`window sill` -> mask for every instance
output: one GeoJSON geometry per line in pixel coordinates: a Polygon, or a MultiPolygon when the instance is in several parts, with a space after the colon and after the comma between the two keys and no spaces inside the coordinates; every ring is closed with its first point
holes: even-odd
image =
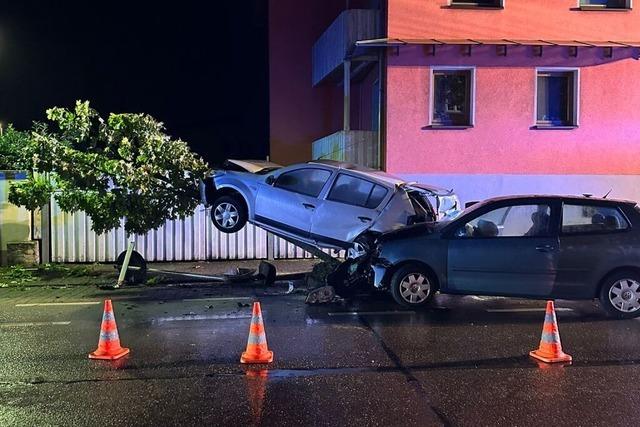
{"type": "Polygon", "coordinates": [[[530,128],[530,129],[535,130],[571,130],[576,129],[579,127],[576,125],[559,126],[557,125],[535,125],[530,128]]]}
{"type": "Polygon", "coordinates": [[[590,11],[613,12],[627,12],[632,10],[631,8],[625,7],[620,7],[616,8],[612,7],[592,6],[581,6],[576,8],[572,8],[571,10],[576,11],[590,11]]]}
{"type": "Polygon", "coordinates": [[[422,130],[460,130],[469,129],[475,127],[472,125],[428,125],[423,127],[422,126],[422,130]]]}
{"type": "Polygon", "coordinates": [[[451,5],[442,6],[443,9],[463,9],[484,10],[502,10],[505,8],[502,6],[486,6],[470,4],[449,4],[451,5]]]}

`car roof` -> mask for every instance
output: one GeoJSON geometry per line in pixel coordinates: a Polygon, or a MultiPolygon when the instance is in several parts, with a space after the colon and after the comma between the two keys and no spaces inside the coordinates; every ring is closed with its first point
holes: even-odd
{"type": "Polygon", "coordinates": [[[593,197],[589,195],[573,195],[531,194],[529,195],[519,195],[503,196],[491,198],[482,201],[483,204],[488,203],[502,201],[508,201],[544,199],[551,199],[567,201],[594,202],[612,204],[631,204],[636,205],[635,201],[620,199],[610,199],[602,197],[593,197]]]}
{"type": "Polygon", "coordinates": [[[385,183],[389,185],[401,185],[407,182],[401,178],[382,171],[347,162],[332,160],[314,160],[306,163],[309,164],[317,164],[337,169],[344,169],[385,183]]]}

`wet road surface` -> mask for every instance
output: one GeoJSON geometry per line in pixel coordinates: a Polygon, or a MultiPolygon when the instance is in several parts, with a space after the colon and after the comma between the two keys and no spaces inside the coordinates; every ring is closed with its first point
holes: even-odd
{"type": "Polygon", "coordinates": [[[350,302],[311,307],[304,304],[303,294],[284,295],[283,289],[265,292],[250,288],[194,287],[186,288],[129,289],[115,292],[71,289],[39,291],[0,290],[0,425],[95,425],[102,422],[117,425],[422,425],[529,425],[533,424],[630,426],[640,424],[640,320],[608,320],[593,302],[556,302],[563,348],[575,358],[572,366],[540,366],[527,355],[539,345],[545,302],[494,298],[437,296],[434,308],[406,312],[381,295],[350,302]],[[90,361],[86,355],[96,348],[104,296],[112,296],[122,344],[131,349],[131,354],[116,362],[90,361]],[[252,302],[257,298],[261,302],[269,346],[275,353],[274,364],[249,367],[237,363],[247,341],[252,302]]]}

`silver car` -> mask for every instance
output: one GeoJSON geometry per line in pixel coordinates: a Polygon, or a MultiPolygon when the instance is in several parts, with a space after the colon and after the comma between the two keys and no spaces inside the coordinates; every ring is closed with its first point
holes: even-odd
{"type": "MultiPolygon", "coordinates": [[[[455,216],[460,208],[458,198],[452,191],[422,184],[408,183],[397,177],[380,171],[335,161],[323,160],[283,167],[271,163],[243,161],[243,169],[248,170],[247,163],[256,165],[253,172],[217,170],[201,184],[201,195],[203,203],[212,207],[211,216],[214,225],[224,233],[233,233],[241,229],[247,221],[281,236],[322,248],[367,250],[376,235],[407,225],[455,216]]],[[[239,161],[229,161],[236,166],[239,161]]]]}

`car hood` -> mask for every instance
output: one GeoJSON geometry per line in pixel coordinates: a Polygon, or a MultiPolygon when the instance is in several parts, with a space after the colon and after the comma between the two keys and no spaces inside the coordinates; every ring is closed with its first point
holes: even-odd
{"type": "Polygon", "coordinates": [[[435,186],[424,184],[412,182],[413,183],[408,183],[402,184],[402,187],[411,190],[422,192],[426,192],[434,196],[451,196],[455,195],[453,189],[447,189],[435,186]]]}
{"type": "Polygon", "coordinates": [[[227,159],[227,162],[233,164],[242,168],[251,173],[257,173],[265,169],[275,169],[282,168],[282,166],[278,164],[271,162],[263,160],[243,160],[227,159]]]}
{"type": "Polygon", "coordinates": [[[386,241],[400,239],[417,235],[432,234],[437,232],[447,223],[443,221],[441,222],[426,222],[404,227],[381,234],[377,239],[377,243],[383,243],[386,241]]]}

